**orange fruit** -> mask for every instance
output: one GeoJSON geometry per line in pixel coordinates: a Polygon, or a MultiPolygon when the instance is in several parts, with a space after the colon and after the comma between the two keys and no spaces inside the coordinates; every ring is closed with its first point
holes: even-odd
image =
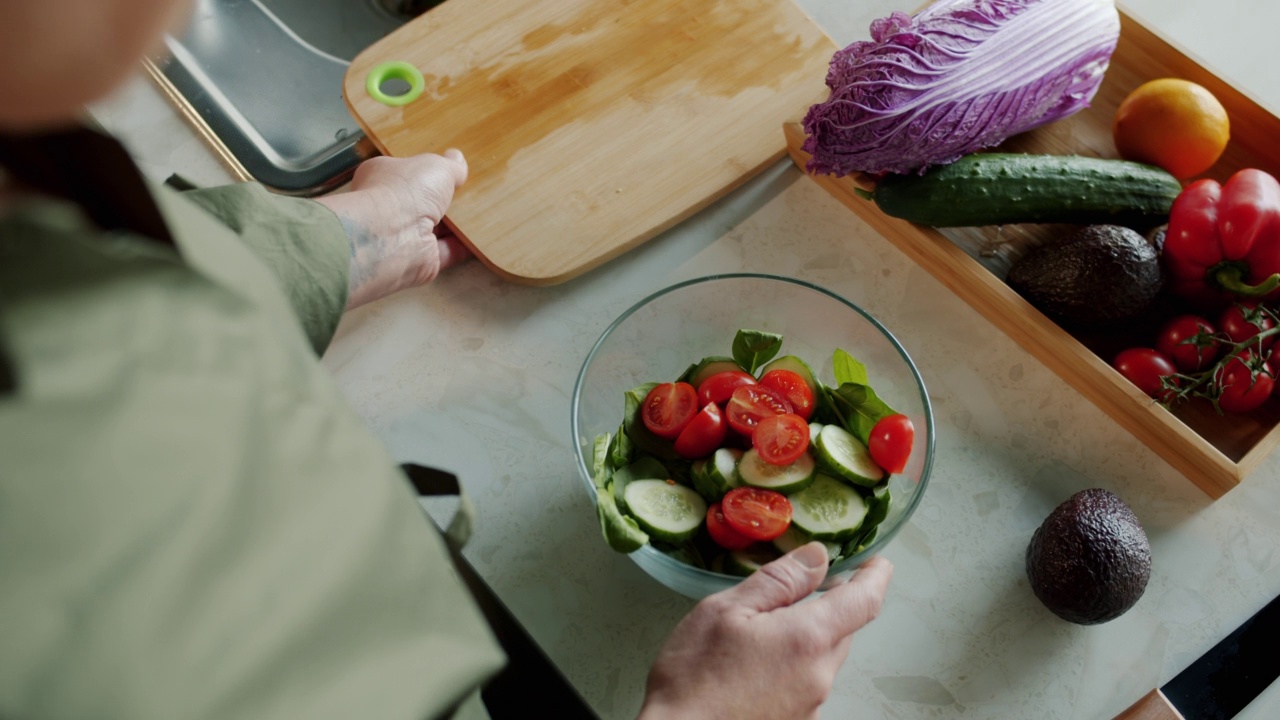
{"type": "Polygon", "coordinates": [[[1129,94],[1117,108],[1112,129],[1116,148],[1122,158],[1157,165],[1180,179],[1190,178],[1207,170],[1219,159],[1229,140],[1229,122],[1226,110],[1213,94],[1201,85],[1179,78],[1161,78],[1144,83],[1129,94]]]}

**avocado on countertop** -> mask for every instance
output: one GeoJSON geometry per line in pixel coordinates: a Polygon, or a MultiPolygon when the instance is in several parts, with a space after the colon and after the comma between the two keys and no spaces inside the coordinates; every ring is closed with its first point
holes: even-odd
{"type": "Polygon", "coordinates": [[[1058,321],[1081,326],[1097,326],[1132,318],[1146,309],[1157,296],[1163,284],[1158,254],[1150,242],[1134,230],[1116,225],[1090,225],[1059,242],[1043,245],[1032,250],[1012,266],[1006,279],[1009,286],[1047,315],[1058,321]]]}
{"type": "Polygon", "coordinates": [[[1103,623],[1119,616],[1131,608],[1143,594],[1151,573],[1151,550],[1146,534],[1129,506],[1108,490],[1094,488],[1078,492],[1056,508],[1035,532],[1026,551],[1026,569],[1032,590],[1048,609],[1065,620],[1084,625],[1103,623]]]}

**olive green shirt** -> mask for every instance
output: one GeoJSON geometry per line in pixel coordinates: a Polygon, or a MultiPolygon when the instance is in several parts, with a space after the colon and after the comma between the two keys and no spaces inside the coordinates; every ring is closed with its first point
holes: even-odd
{"type": "Polygon", "coordinates": [[[0,332],[19,380],[16,393],[0,398],[0,718],[35,718],[430,718],[447,714],[465,700],[474,712],[475,689],[502,665],[502,654],[448,559],[441,540],[397,466],[355,415],[316,359],[333,334],[346,299],[349,247],[337,218],[316,202],[275,196],[250,184],[203,191],[154,193],[180,251],[124,232],[103,233],[67,202],[39,197],[0,211],[0,332]]]}

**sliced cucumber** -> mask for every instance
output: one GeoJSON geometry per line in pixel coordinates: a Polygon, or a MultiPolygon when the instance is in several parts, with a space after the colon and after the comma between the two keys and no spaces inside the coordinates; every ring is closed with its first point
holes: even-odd
{"type": "Polygon", "coordinates": [[[744,371],[731,357],[718,356],[706,357],[697,364],[687,373],[689,377],[687,382],[697,388],[708,378],[720,372],[733,371],[744,371]]]}
{"type": "Polygon", "coordinates": [[[730,490],[742,484],[737,468],[739,461],[743,455],[743,451],[735,448],[719,448],[710,458],[695,462],[693,476],[694,488],[710,503],[717,502],[730,490]]]}
{"type": "Polygon", "coordinates": [[[727,574],[746,577],[759,569],[765,564],[781,556],[776,549],[768,545],[757,545],[747,549],[729,552],[724,555],[724,571],[727,574]]]}
{"type": "Polygon", "coordinates": [[[873,542],[877,534],[879,525],[886,519],[891,503],[891,497],[887,483],[882,483],[874,488],[871,494],[864,497],[868,507],[868,512],[856,534],[852,539],[845,541],[840,553],[840,558],[849,557],[861,551],[873,542]]]}
{"type": "MultiPolygon", "coordinates": [[[[772,541],[775,547],[782,553],[787,553],[813,541],[813,538],[793,524],[781,535],[772,541]]],[[[829,562],[833,562],[840,554],[842,547],[840,543],[828,541],[821,541],[827,551],[829,562]]]]}
{"type": "Polygon", "coordinates": [[[816,444],[817,453],[824,466],[845,480],[864,487],[873,487],[884,478],[884,471],[871,458],[866,446],[857,438],[843,428],[836,425],[827,424],[823,427],[819,434],[816,444]]]}
{"type": "Polygon", "coordinates": [[[706,468],[710,461],[708,459],[696,462],[691,475],[693,489],[710,504],[716,502],[723,496],[723,492],[717,487],[707,475],[706,468]]]}
{"type": "Polygon", "coordinates": [[[809,423],[810,437],[810,441],[811,445],[815,445],[819,434],[824,426],[822,423],[814,422],[809,423]]]}
{"type": "Polygon", "coordinates": [[[632,480],[625,489],[625,503],[631,515],[645,532],[654,539],[673,544],[679,544],[693,537],[705,520],[707,505],[700,495],[688,487],[663,480],[632,480]]]}
{"type": "Polygon", "coordinates": [[[705,470],[708,480],[718,488],[720,496],[734,488],[741,486],[742,482],[738,468],[740,461],[745,453],[741,450],[736,448],[719,448],[708,461],[705,470]]]}
{"type": "Polygon", "coordinates": [[[804,490],[790,496],[793,514],[791,523],[815,539],[839,542],[850,539],[857,534],[868,511],[867,505],[861,494],[851,486],[827,474],[818,473],[811,485],[804,490]]]}
{"type": "Polygon", "coordinates": [[[714,490],[705,477],[705,467],[709,459],[700,459],[694,461],[691,466],[691,476],[692,486],[703,498],[709,502],[714,502],[714,490]]]}
{"type": "Polygon", "coordinates": [[[817,398],[820,386],[811,368],[802,360],[795,356],[789,355],[775,359],[764,366],[760,371],[760,378],[772,370],[784,369],[794,372],[805,381],[814,397],[817,398]]]}
{"type": "Polygon", "coordinates": [[[609,480],[611,490],[618,501],[619,509],[625,513],[630,512],[625,502],[626,494],[626,487],[632,482],[636,480],[652,479],[665,480],[669,474],[665,466],[654,458],[643,457],[636,461],[615,471],[609,480]]]}
{"type": "Polygon", "coordinates": [[[756,449],[752,448],[744,453],[738,465],[737,470],[743,484],[772,490],[785,494],[791,494],[802,490],[812,484],[816,471],[816,464],[812,455],[806,452],[790,465],[782,466],[770,464],[761,457],[756,449]]]}

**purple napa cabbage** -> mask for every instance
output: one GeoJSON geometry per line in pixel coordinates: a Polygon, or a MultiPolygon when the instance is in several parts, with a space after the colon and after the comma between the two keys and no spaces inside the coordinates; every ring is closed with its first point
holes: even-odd
{"type": "Polygon", "coordinates": [[[812,155],[808,170],[836,175],[922,172],[929,166],[949,163],[968,153],[999,144],[1008,137],[1067,116],[1087,107],[1103,78],[1119,37],[1120,21],[1113,0],[939,0],[913,17],[899,11],[871,23],[872,41],[856,42],[833,56],[826,80],[831,91],[828,100],[811,107],[803,120],[807,138],[802,148],[812,155]]]}

